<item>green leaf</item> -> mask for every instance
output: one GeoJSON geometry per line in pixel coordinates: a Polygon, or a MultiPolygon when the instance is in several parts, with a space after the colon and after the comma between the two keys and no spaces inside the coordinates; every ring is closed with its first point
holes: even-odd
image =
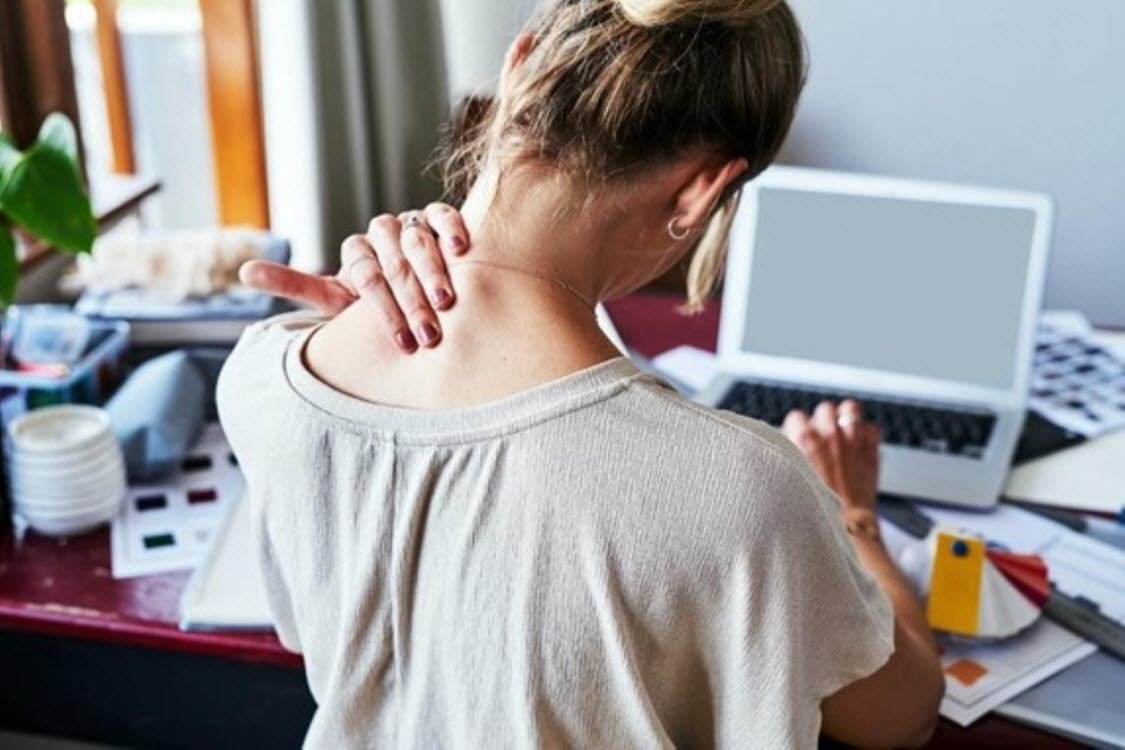
{"type": "Polygon", "coordinates": [[[15,295],[19,272],[19,265],[17,257],[15,240],[9,228],[0,222],[0,304],[7,305],[13,302],[15,295]]]}
{"type": "Polygon", "coordinates": [[[56,112],[48,115],[45,119],[40,128],[37,142],[49,144],[69,157],[77,167],[78,155],[78,143],[76,131],[70,119],[61,113],[56,112]]]}
{"type": "Polygon", "coordinates": [[[19,159],[22,154],[7,135],[0,133],[0,174],[1,176],[5,168],[19,159]]]}
{"type": "Polygon", "coordinates": [[[57,249],[78,253],[90,251],[97,232],[97,225],[74,162],[68,155],[48,142],[41,142],[34,146],[0,174],[0,205],[10,219],[57,249]]]}

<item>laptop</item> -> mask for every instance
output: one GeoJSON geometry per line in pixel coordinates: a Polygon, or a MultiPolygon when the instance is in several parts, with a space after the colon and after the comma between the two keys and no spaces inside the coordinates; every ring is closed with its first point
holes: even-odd
{"type": "Polygon", "coordinates": [[[789,167],[772,167],[745,188],[732,229],[718,345],[719,375],[698,398],[706,405],[738,412],[779,426],[790,409],[812,410],[821,400],[859,399],[866,417],[882,428],[881,493],[979,508],[992,507],[1000,497],[1025,415],[1037,317],[1040,309],[1051,236],[1053,206],[1049,196],[789,167]]]}

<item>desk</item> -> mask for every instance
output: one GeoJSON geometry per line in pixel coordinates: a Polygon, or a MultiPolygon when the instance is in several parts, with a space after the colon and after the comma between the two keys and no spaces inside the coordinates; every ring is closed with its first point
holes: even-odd
{"type": "Polygon", "coordinates": [[[284,650],[273,635],[186,633],[177,630],[179,596],[190,574],[184,572],[117,581],[110,576],[108,529],[63,541],[30,535],[18,546],[10,531],[0,533],[0,675],[0,727],[23,732],[57,735],[137,747],[298,747],[313,712],[300,658],[284,650]]]}
{"type": "MultiPolygon", "coordinates": [[[[19,547],[8,532],[0,532],[0,674],[0,728],[147,747],[297,747],[313,710],[299,658],[283,650],[272,635],[182,633],[176,627],[179,597],[189,575],[183,572],[115,582],[110,575],[108,531],[63,541],[31,536],[19,547]]],[[[712,305],[700,316],[686,319],[674,313],[678,298],[665,295],[636,295],[609,306],[623,338],[643,354],[650,357],[683,343],[714,350],[718,323],[718,305],[712,305]]],[[[993,716],[965,731],[943,720],[930,748],[1073,748],[1077,745],[993,716]]]]}

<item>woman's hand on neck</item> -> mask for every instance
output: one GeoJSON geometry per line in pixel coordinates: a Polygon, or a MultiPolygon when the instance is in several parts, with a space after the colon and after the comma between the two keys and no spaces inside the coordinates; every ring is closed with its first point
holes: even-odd
{"type": "Polygon", "coordinates": [[[304,362],[317,377],[340,391],[362,399],[391,406],[424,409],[454,409],[490,402],[527,390],[620,355],[600,331],[593,313],[550,282],[505,273],[483,266],[464,266],[451,270],[460,301],[450,312],[442,314],[443,340],[438,347],[404,355],[379,334],[379,318],[371,308],[359,302],[319,329],[307,343],[304,362]]]}
{"type": "Polygon", "coordinates": [[[456,306],[441,315],[443,338],[441,345],[405,356],[379,335],[379,313],[363,303],[356,304],[317,331],[306,348],[306,365],[326,383],[350,395],[387,405],[426,409],[458,408],[498,400],[620,355],[600,330],[593,312],[583,300],[597,301],[603,292],[596,260],[603,245],[595,224],[560,222],[558,202],[553,207],[542,189],[526,191],[522,200],[510,193],[518,184],[510,184],[489,203],[483,180],[468,198],[462,212],[472,241],[471,259],[500,264],[522,272],[475,264],[448,263],[458,298],[456,306]]]}

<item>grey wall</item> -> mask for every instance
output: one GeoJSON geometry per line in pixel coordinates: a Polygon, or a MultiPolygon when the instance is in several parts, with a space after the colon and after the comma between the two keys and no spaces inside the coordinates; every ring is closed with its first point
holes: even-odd
{"type": "MultiPolygon", "coordinates": [[[[1047,305],[1080,309],[1098,323],[1125,327],[1125,0],[790,0],[806,30],[812,62],[809,84],[783,161],[825,167],[1047,192],[1056,197],[1058,214],[1047,305]]],[[[509,42],[535,4],[534,0],[441,0],[451,95],[490,86],[509,42]]]]}
{"type": "Polygon", "coordinates": [[[1044,191],[1057,198],[1057,223],[1047,305],[1080,309],[1098,323],[1125,326],[1125,1],[1115,0],[790,0],[805,27],[812,63],[809,84],[783,160],[819,166],[1044,191]]]}
{"type": "Polygon", "coordinates": [[[453,102],[468,93],[493,90],[507,48],[536,6],[536,0],[441,0],[441,7],[449,92],[453,102]]]}

